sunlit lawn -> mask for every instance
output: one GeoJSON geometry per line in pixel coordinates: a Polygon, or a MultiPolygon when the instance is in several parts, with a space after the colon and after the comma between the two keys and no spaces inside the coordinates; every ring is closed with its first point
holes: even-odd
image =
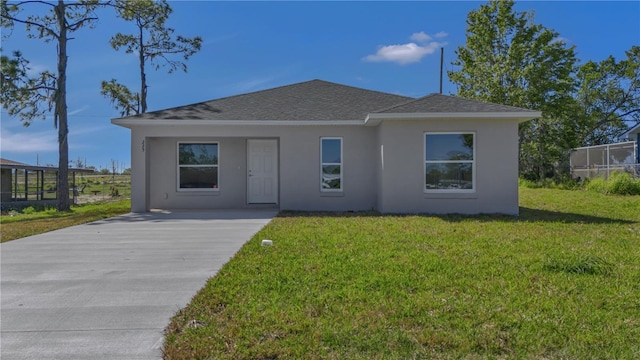
{"type": "Polygon", "coordinates": [[[4,242],[63,228],[70,226],[77,225],[110,217],[124,214],[130,211],[130,199],[123,199],[118,201],[101,202],[77,206],[73,206],[71,212],[58,212],[54,209],[50,209],[43,211],[38,211],[28,214],[23,214],[15,212],[5,213],[0,217],[0,241],[4,242]]]}
{"type": "Polygon", "coordinates": [[[374,214],[283,214],[258,233],[194,298],[190,305],[175,317],[168,328],[164,351],[166,359],[371,359],[490,358],[579,359],[586,358],[631,359],[640,357],[640,196],[619,197],[576,191],[520,188],[521,218],[501,216],[381,216],[374,214]],[[261,247],[261,239],[273,239],[274,247],[261,247]]]}

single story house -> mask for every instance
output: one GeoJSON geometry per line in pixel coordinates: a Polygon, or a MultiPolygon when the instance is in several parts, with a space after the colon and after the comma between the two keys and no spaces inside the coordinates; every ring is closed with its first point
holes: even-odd
{"type": "Polygon", "coordinates": [[[415,98],[369,90],[318,80],[305,82],[111,120],[113,124],[131,129],[132,197],[132,212],[145,212],[155,209],[211,209],[273,207],[283,210],[324,211],[351,211],[376,210],[385,213],[491,213],[518,214],[518,123],[542,116],[541,112],[438,94],[415,98]]]}

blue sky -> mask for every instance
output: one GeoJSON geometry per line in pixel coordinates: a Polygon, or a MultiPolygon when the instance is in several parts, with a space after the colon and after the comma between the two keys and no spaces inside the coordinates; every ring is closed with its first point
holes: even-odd
{"type": "MultiPolygon", "coordinates": [[[[188,61],[189,72],[169,74],[162,70],[148,70],[149,111],[182,105],[314,79],[320,79],[375,90],[416,97],[439,91],[439,47],[445,48],[445,70],[451,70],[456,48],[465,42],[466,19],[468,12],[479,7],[481,2],[447,2],[425,1],[401,2],[245,2],[172,1],[174,11],[168,23],[179,35],[203,37],[203,48],[188,61]]],[[[139,87],[136,57],[111,49],[107,41],[115,32],[132,33],[133,27],[115,18],[111,9],[98,12],[100,19],[95,28],[79,30],[69,44],[68,89],[70,160],[80,159],[98,168],[109,167],[112,159],[124,167],[130,166],[129,130],[111,124],[110,119],[119,115],[100,94],[100,81],[114,78],[134,89],[139,87]]],[[[534,10],[535,22],[557,31],[568,44],[575,45],[580,61],[599,61],[611,55],[620,60],[631,46],[640,44],[640,1],[615,2],[530,1],[516,3],[516,10],[534,10]]],[[[23,127],[18,119],[9,117],[3,109],[1,116],[1,157],[31,164],[57,164],[57,136],[51,118],[36,121],[29,127],[23,127]]],[[[18,24],[8,39],[2,40],[2,49],[6,54],[19,49],[32,64],[32,70],[56,70],[56,47],[36,39],[27,39],[23,28],[18,24]]],[[[456,94],[456,88],[445,79],[443,92],[456,94]]]]}

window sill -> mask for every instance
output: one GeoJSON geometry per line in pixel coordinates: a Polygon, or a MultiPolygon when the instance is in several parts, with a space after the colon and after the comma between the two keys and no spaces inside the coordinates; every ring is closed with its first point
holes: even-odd
{"type": "Polygon", "coordinates": [[[194,190],[184,191],[178,190],[175,196],[179,197],[186,196],[184,197],[197,196],[220,196],[220,191],[218,190],[194,190]]]}
{"type": "Polygon", "coordinates": [[[344,192],[340,191],[330,192],[322,192],[321,190],[320,195],[320,197],[344,197],[344,192]]]}
{"type": "Polygon", "coordinates": [[[477,199],[478,196],[477,192],[444,192],[440,193],[436,192],[424,192],[424,199],[477,199]]]}

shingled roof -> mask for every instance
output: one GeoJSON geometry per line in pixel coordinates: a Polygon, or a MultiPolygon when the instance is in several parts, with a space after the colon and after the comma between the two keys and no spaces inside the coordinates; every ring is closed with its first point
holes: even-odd
{"type": "Polygon", "coordinates": [[[519,113],[521,117],[531,114],[531,118],[539,116],[539,112],[508,106],[438,94],[432,94],[417,99],[410,97],[359,88],[315,79],[309,81],[243,94],[177,107],[155,111],[114,120],[119,124],[124,124],[131,120],[173,120],[258,121],[362,121],[377,114],[377,119],[386,114],[471,113],[519,113]]]}
{"type": "Polygon", "coordinates": [[[394,105],[390,107],[375,111],[371,113],[489,113],[512,112],[533,112],[530,110],[521,108],[469,99],[433,93],[429,95],[420,98],[407,101],[403,103],[394,105]]]}
{"type": "Polygon", "coordinates": [[[320,80],[303,82],[245,94],[237,95],[209,101],[131,116],[123,119],[142,119],[227,120],[362,120],[373,110],[412,100],[413,98],[348,86],[320,80]]]}
{"type": "Polygon", "coordinates": [[[0,165],[6,165],[25,166],[30,166],[30,165],[23,163],[10,160],[2,158],[0,158],[0,165]]]}

